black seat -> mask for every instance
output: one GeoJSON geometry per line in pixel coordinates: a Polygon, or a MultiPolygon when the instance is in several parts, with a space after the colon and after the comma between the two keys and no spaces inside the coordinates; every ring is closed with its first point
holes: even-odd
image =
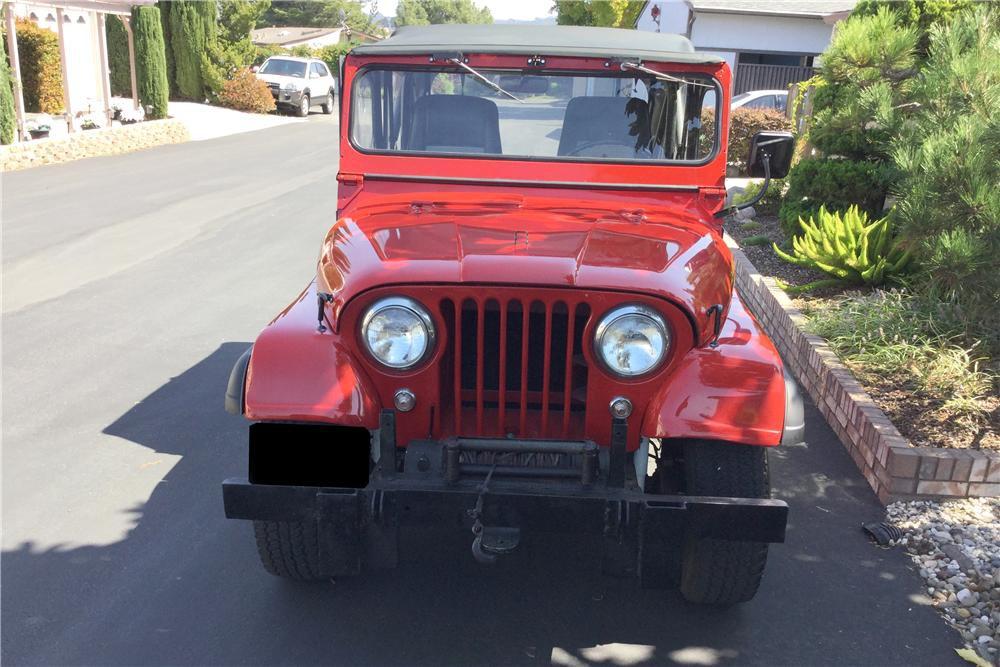
{"type": "Polygon", "coordinates": [[[426,95],[415,99],[413,110],[412,123],[402,145],[404,150],[436,152],[476,153],[498,154],[502,152],[500,139],[498,109],[493,101],[479,97],[459,95],[426,95]]]}
{"type": "Polygon", "coordinates": [[[610,144],[619,145],[630,151],[634,151],[637,139],[630,134],[630,127],[635,115],[626,111],[626,106],[632,98],[623,96],[608,97],[596,96],[582,96],[570,99],[566,108],[558,150],[558,156],[572,155],[582,147],[594,144],[610,144]]]}

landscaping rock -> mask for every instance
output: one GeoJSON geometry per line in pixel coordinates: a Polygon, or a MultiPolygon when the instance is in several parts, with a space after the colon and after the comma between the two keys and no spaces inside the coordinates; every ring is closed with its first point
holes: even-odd
{"type": "Polygon", "coordinates": [[[938,503],[927,501],[902,502],[889,505],[887,520],[906,534],[896,543],[906,549],[925,582],[932,603],[944,616],[947,622],[958,630],[966,647],[996,663],[1000,648],[1000,498],[972,498],[938,503]]]}

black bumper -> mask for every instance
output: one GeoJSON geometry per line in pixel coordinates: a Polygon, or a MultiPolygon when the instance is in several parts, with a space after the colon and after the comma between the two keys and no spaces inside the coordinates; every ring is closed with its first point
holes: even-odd
{"type": "MultiPolygon", "coordinates": [[[[632,548],[632,559],[640,555],[644,543],[680,542],[690,536],[742,541],[784,542],[788,506],[782,500],[654,495],[596,484],[588,488],[574,482],[559,483],[500,479],[491,481],[483,499],[484,513],[504,517],[507,523],[529,531],[595,534],[632,548]]],[[[456,526],[467,520],[481,493],[482,481],[462,480],[451,483],[413,473],[403,473],[390,477],[373,479],[366,488],[358,489],[253,484],[243,478],[227,479],[222,486],[227,518],[269,521],[315,521],[319,525],[321,561],[328,574],[358,573],[372,543],[380,543],[379,537],[400,526],[419,525],[456,526]]]]}

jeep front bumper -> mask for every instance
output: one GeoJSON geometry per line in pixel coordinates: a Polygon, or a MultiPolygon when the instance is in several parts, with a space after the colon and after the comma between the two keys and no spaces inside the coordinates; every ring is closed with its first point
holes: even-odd
{"type": "Polygon", "coordinates": [[[364,489],[251,483],[247,478],[230,478],[223,483],[225,514],[230,519],[289,522],[316,522],[319,530],[320,563],[325,575],[357,574],[363,565],[395,563],[395,530],[402,526],[470,526],[481,517],[485,524],[510,526],[513,531],[566,532],[604,536],[605,562],[618,561],[606,568],[622,573],[642,573],[644,554],[661,553],[647,545],[680,544],[689,536],[741,541],[784,542],[788,507],[780,500],[647,494],[636,488],[609,486],[606,479],[597,478],[587,485],[573,475],[558,479],[543,476],[521,477],[512,469],[502,475],[483,473],[478,466],[466,466],[461,475],[449,474],[442,443],[421,443],[425,451],[437,451],[440,464],[424,465],[420,444],[410,449],[404,471],[384,474],[376,472],[364,489]]]}

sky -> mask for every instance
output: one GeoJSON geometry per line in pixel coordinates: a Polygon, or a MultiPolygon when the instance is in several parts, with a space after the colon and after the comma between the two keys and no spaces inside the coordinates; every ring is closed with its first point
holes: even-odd
{"type": "Polygon", "coordinates": [[[552,0],[473,0],[476,5],[481,6],[486,5],[490,10],[495,20],[506,20],[511,19],[528,20],[540,17],[550,17],[550,10],[553,4],[552,0]]]}
{"type": "MultiPolygon", "coordinates": [[[[473,0],[474,4],[481,7],[485,5],[489,8],[495,20],[529,20],[542,17],[551,17],[550,10],[554,3],[550,0],[473,0]]],[[[395,15],[396,0],[379,0],[379,10],[383,15],[390,16],[395,15]]]]}

